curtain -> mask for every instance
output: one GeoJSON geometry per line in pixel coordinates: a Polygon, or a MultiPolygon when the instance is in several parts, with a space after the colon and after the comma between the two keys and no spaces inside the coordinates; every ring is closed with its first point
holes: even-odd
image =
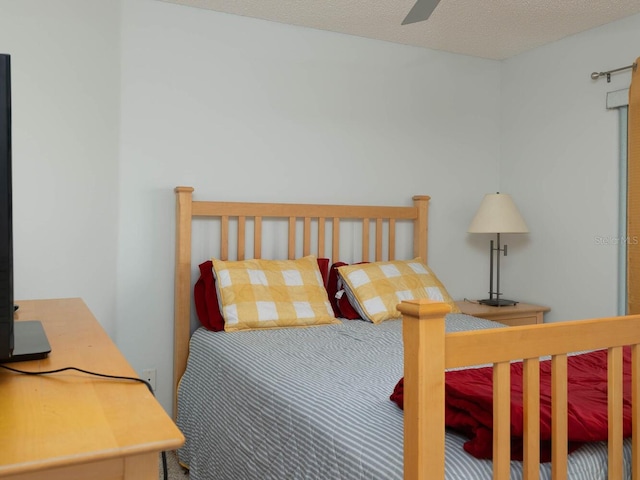
{"type": "Polygon", "coordinates": [[[628,128],[628,152],[627,167],[628,171],[627,196],[627,235],[626,239],[627,249],[627,314],[640,314],[640,65],[640,56],[634,65],[629,93],[628,128]]]}

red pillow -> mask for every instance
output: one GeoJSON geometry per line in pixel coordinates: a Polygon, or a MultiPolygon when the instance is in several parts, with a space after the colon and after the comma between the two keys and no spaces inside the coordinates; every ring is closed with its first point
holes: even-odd
{"type": "Polygon", "coordinates": [[[323,281],[325,288],[326,289],[328,281],[329,265],[329,261],[331,261],[327,258],[317,258],[317,261],[318,265],[323,281]]]}
{"type": "MultiPolygon", "coordinates": [[[[327,288],[329,300],[334,311],[335,316],[351,320],[361,319],[361,317],[357,310],[352,306],[345,292],[343,292],[340,298],[335,298],[338,291],[338,279],[339,281],[338,267],[349,264],[342,262],[336,262],[330,267],[327,288]]],[[[368,263],[370,262],[360,262],[357,264],[368,263]]]]}
{"type": "Polygon", "coordinates": [[[212,269],[212,261],[210,260],[199,264],[200,272],[200,276],[194,287],[194,298],[197,315],[202,325],[209,330],[218,331],[224,330],[224,319],[220,311],[219,307],[217,294],[215,286],[215,279],[212,269]]]}
{"type": "MultiPolygon", "coordinates": [[[[215,286],[215,278],[213,274],[211,260],[207,260],[199,265],[200,275],[194,286],[194,299],[197,315],[202,325],[206,328],[213,331],[220,331],[224,330],[224,319],[220,311],[217,293],[215,286]]],[[[329,260],[328,258],[318,258],[317,262],[326,289],[327,288],[329,260]]]]}

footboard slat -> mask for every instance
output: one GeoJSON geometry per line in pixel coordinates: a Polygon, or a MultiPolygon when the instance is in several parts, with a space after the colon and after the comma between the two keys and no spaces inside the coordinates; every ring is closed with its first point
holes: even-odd
{"type": "Polygon", "coordinates": [[[568,434],[567,405],[568,394],[567,393],[567,381],[568,375],[567,358],[566,354],[552,356],[551,379],[551,391],[552,397],[551,401],[552,419],[552,478],[555,480],[567,480],[567,462],[568,448],[567,444],[568,434]]]}
{"type": "Polygon", "coordinates": [[[493,369],[493,427],[494,431],[493,442],[493,455],[494,467],[493,476],[494,480],[508,480],[510,477],[510,459],[511,455],[510,442],[510,415],[511,395],[510,362],[502,362],[494,364],[493,369]]]}
{"type": "Polygon", "coordinates": [[[640,345],[634,345],[631,347],[632,389],[632,462],[631,460],[632,468],[633,480],[640,480],[640,391],[640,345]]]}
{"type": "Polygon", "coordinates": [[[622,409],[623,405],[623,347],[614,347],[608,349],[607,357],[608,375],[608,447],[608,476],[609,480],[622,480],[623,476],[623,413],[622,409]]]}
{"type": "Polygon", "coordinates": [[[540,362],[538,358],[524,359],[523,372],[523,384],[524,429],[525,433],[524,440],[524,457],[523,476],[524,480],[539,480],[540,450],[539,446],[540,438],[540,362]]]}

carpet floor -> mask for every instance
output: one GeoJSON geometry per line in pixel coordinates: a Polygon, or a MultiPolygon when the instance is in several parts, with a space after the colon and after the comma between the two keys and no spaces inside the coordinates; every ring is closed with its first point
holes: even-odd
{"type": "Polygon", "coordinates": [[[177,457],[174,451],[166,452],[168,477],[167,479],[164,478],[162,460],[161,455],[159,458],[159,480],[188,480],[189,476],[188,472],[180,466],[178,462],[177,457]]]}

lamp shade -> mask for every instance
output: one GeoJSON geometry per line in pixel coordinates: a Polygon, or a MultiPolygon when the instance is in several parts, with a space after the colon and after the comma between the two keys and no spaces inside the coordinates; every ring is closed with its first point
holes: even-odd
{"type": "Polygon", "coordinates": [[[468,229],[468,233],[529,233],[528,228],[511,197],[509,194],[497,193],[495,194],[486,194],[483,199],[468,229]]]}

